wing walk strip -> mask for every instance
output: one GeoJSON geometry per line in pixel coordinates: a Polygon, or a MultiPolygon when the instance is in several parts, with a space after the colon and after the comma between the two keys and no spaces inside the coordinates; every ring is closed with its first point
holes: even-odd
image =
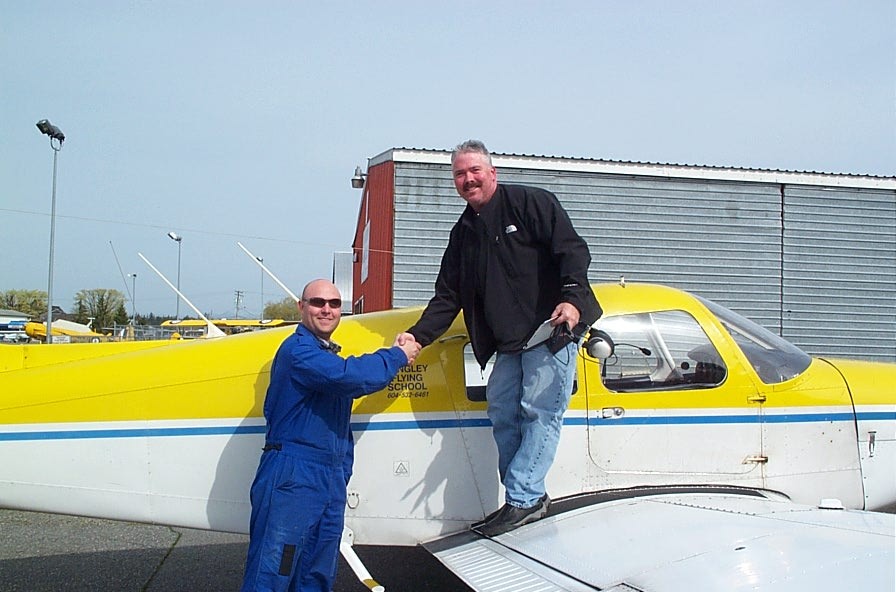
{"type": "Polygon", "coordinates": [[[477,592],[592,592],[598,589],[553,570],[525,556],[472,532],[464,532],[422,545],[450,570],[456,574],[477,592]]]}

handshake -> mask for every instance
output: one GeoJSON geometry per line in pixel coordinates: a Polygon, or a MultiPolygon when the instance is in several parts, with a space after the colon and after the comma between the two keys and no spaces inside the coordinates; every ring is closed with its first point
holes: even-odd
{"type": "Polygon", "coordinates": [[[407,364],[413,364],[422,347],[416,340],[412,334],[405,332],[397,335],[392,347],[397,346],[403,350],[407,358],[407,364]]]}

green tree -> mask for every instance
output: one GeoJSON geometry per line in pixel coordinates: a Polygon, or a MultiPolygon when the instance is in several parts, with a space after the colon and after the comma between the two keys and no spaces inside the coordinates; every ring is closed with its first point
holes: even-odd
{"type": "Polygon", "coordinates": [[[89,317],[93,316],[88,309],[84,301],[76,299],[75,304],[75,308],[72,312],[77,322],[81,322],[82,324],[86,324],[89,318],[89,317]]]}
{"type": "Polygon", "coordinates": [[[25,314],[29,316],[33,319],[37,319],[40,315],[46,313],[47,309],[47,292],[38,290],[7,290],[0,293],[0,308],[17,311],[25,314]]]}
{"type": "Polygon", "coordinates": [[[291,297],[286,297],[278,302],[270,302],[265,305],[264,310],[264,319],[280,319],[292,321],[298,321],[300,319],[296,303],[291,297]]]}
{"type": "Polygon", "coordinates": [[[119,305],[116,311],[113,319],[115,323],[120,324],[127,324],[131,320],[125,308],[124,301],[122,301],[119,305]]]}
{"type": "Polygon", "coordinates": [[[97,288],[97,289],[80,290],[75,297],[74,305],[76,321],[87,325],[91,318],[94,318],[91,327],[99,333],[104,328],[109,328],[116,322],[127,323],[127,314],[124,307],[125,299],[124,294],[118,290],[97,288]]]}

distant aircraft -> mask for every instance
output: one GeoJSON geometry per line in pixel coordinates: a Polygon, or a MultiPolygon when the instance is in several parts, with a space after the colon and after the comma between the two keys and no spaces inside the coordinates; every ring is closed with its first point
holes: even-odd
{"type": "MultiPolygon", "coordinates": [[[[210,319],[210,322],[226,335],[230,335],[249,331],[294,325],[299,322],[280,319],[210,319]]],[[[161,324],[162,328],[178,332],[182,338],[206,337],[208,324],[205,320],[197,319],[164,320],[161,324]]]]}
{"type": "MultiPolygon", "coordinates": [[[[108,340],[108,336],[94,331],[90,326],[75,322],[62,319],[57,319],[52,322],[53,343],[73,343],[96,342],[108,340]]],[[[27,335],[31,338],[41,341],[45,341],[47,337],[47,332],[46,323],[36,322],[26,322],[24,326],[27,335]]]]}
{"type": "MultiPolygon", "coordinates": [[[[496,469],[496,455],[483,399],[483,373],[472,363],[462,318],[383,391],[356,401],[352,424],[357,443],[354,474],[349,485],[346,540],[361,544],[412,545],[424,543],[476,590],[523,590],[522,586],[489,587],[458,559],[464,552],[499,557],[534,578],[547,565],[556,590],[737,589],[755,568],[758,582],[793,582],[794,586],[767,589],[815,590],[816,579],[788,580],[794,570],[814,570],[827,554],[813,555],[806,549],[844,549],[855,542],[868,550],[838,565],[850,582],[880,582],[882,568],[893,574],[894,515],[861,512],[893,506],[896,496],[896,364],[813,358],[774,334],[716,304],[670,288],[629,282],[594,286],[605,312],[577,358],[577,388],[565,418],[558,455],[546,485],[555,503],[547,519],[489,540],[468,531],[470,525],[499,506],[503,497],[496,469]],[[675,561],[704,587],[637,587],[635,575],[654,570],[658,578],[675,574],[675,561]],[[570,549],[570,557],[540,557],[551,549],[570,549]],[[715,543],[729,545],[728,554],[709,552],[715,543]],[[870,535],[851,537],[864,523],[870,535]]],[[[81,346],[9,345],[0,350],[0,506],[246,533],[249,513],[248,492],[264,441],[263,401],[274,351],[293,328],[283,327],[212,339],[143,346],[138,342],[89,344],[81,346]]],[[[387,345],[420,316],[419,307],[345,317],[334,337],[348,356],[387,345]]]]}

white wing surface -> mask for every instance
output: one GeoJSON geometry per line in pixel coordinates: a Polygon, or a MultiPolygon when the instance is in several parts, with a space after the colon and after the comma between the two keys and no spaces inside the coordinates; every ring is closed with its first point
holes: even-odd
{"type": "Polygon", "coordinates": [[[557,500],[546,519],[490,539],[469,531],[425,545],[436,557],[477,592],[539,592],[609,590],[613,592],[678,592],[759,590],[763,591],[896,590],[896,515],[849,510],[825,509],[793,503],[764,493],[709,488],[704,492],[664,493],[640,490],[557,500]]]}

